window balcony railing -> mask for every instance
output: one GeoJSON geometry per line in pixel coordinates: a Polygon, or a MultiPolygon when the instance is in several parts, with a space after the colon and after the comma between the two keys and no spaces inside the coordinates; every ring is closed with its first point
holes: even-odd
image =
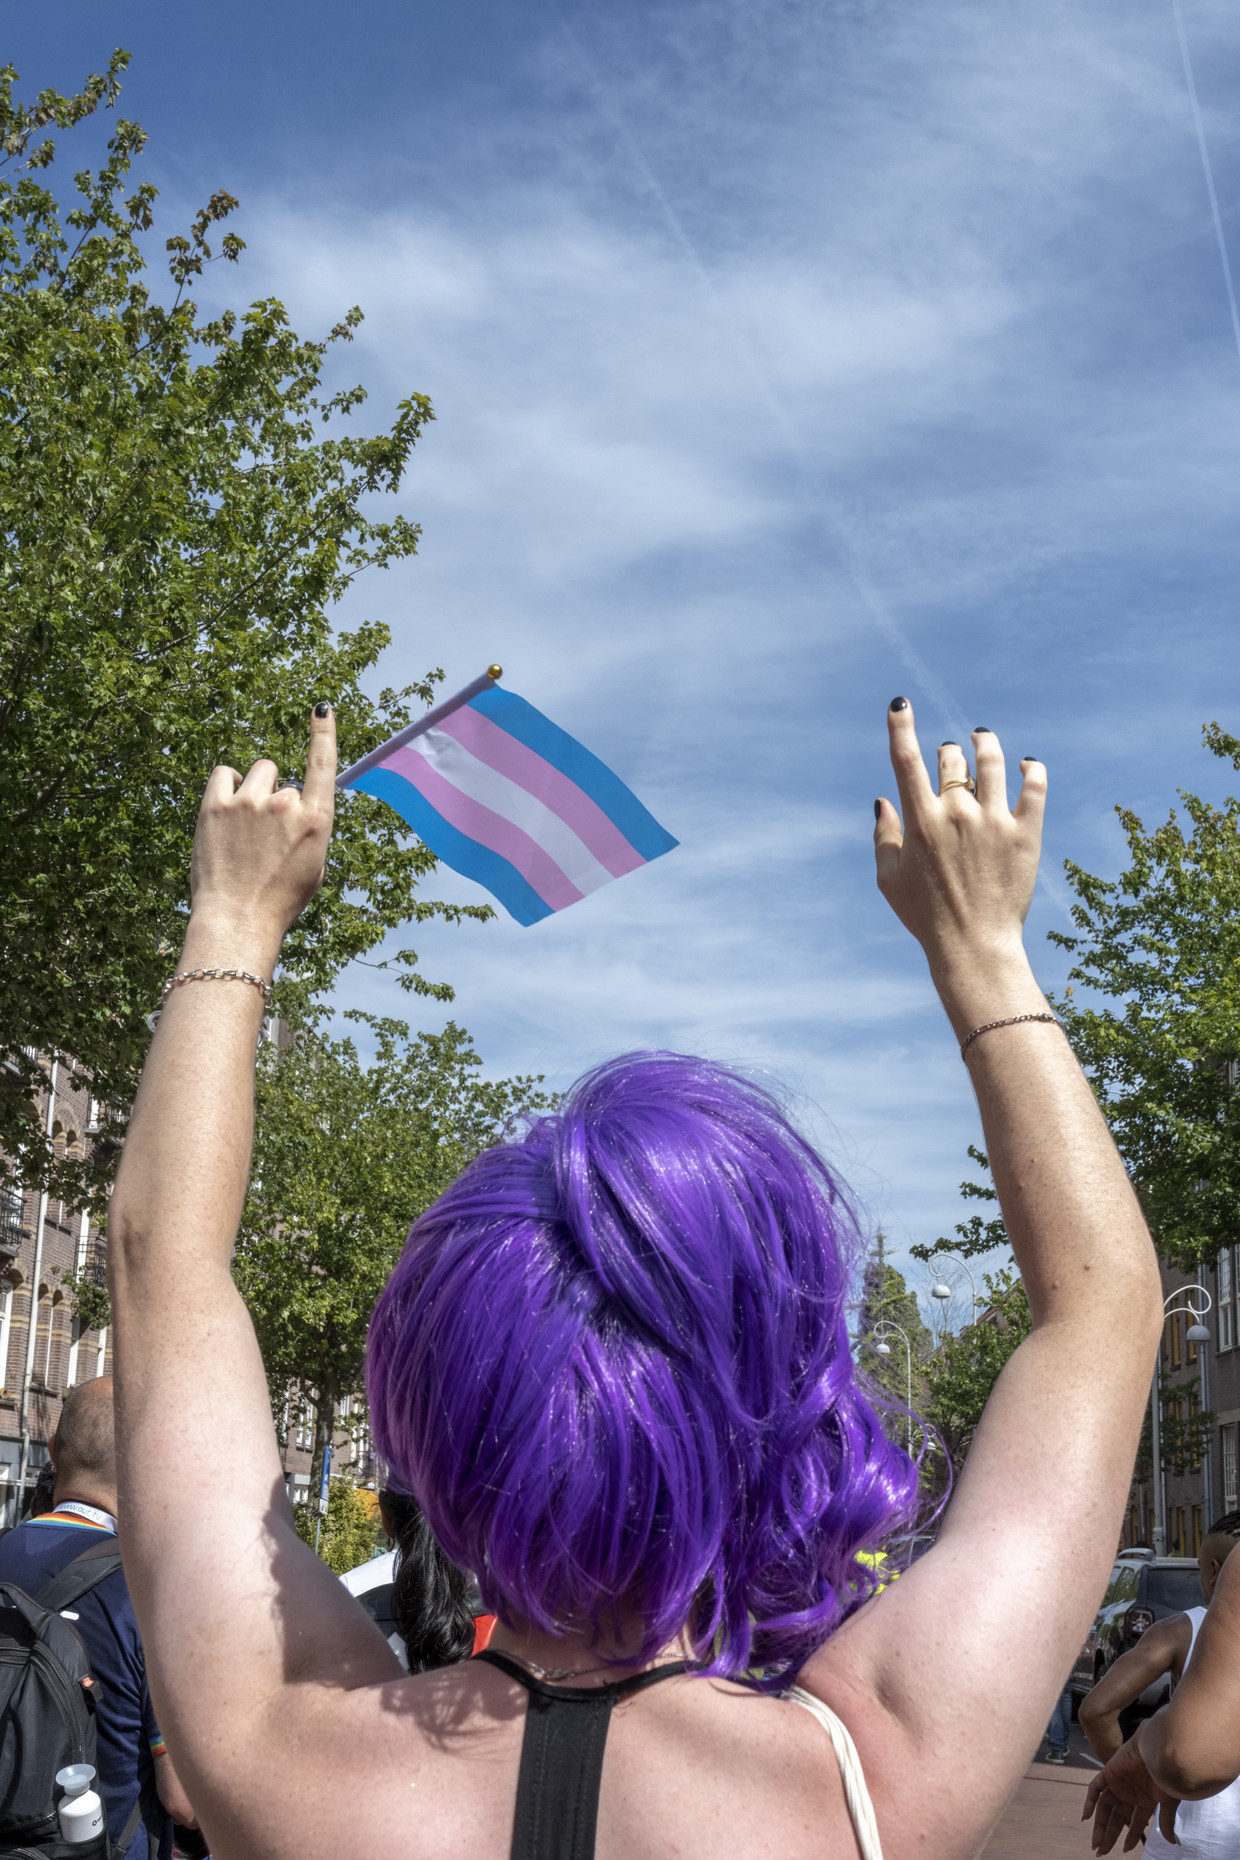
{"type": "Polygon", "coordinates": [[[0,1194],[0,1254],[12,1260],[20,1251],[22,1240],[22,1205],[20,1199],[0,1194]]]}

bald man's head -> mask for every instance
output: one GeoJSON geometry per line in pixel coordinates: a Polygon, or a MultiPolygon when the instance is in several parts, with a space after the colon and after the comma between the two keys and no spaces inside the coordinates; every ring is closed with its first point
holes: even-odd
{"type": "Polygon", "coordinates": [[[117,1476],[112,1377],[101,1377],[77,1386],[65,1401],[51,1448],[56,1470],[56,1493],[58,1501],[77,1494],[88,1500],[93,1492],[110,1510],[114,1510],[117,1476]]]}

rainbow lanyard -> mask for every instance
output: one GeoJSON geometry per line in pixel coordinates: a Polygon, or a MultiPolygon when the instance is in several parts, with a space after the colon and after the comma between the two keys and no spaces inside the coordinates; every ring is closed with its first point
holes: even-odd
{"type": "Polygon", "coordinates": [[[67,1526],[71,1528],[101,1530],[115,1535],[117,1530],[116,1520],[104,1510],[79,1501],[64,1501],[53,1512],[32,1520],[34,1524],[67,1526]]]}

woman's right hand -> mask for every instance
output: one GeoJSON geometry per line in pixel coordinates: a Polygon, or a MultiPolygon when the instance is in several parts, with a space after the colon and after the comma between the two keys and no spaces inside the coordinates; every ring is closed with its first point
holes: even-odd
{"type": "Polygon", "coordinates": [[[938,748],[938,793],[929,777],[916,736],[912,708],[898,698],[888,712],[890,751],[904,819],[886,798],[876,803],[875,848],[878,886],[896,914],[923,947],[937,986],[954,1021],[1025,1011],[1008,992],[1019,979],[1032,981],[1023,949],[1022,926],[1032,898],[1038,867],[1046,790],[1045,766],[1032,758],[1022,761],[1022,788],[1015,810],[1008,808],[1003,753],[997,736],[987,729],[972,733],[976,765],[976,795],[963,785],[969,773],[962,747],[948,742],[938,748]]]}

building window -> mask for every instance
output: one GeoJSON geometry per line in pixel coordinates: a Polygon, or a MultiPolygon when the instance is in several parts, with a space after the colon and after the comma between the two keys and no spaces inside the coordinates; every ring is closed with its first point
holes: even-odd
{"type": "Polygon", "coordinates": [[[12,1279],[4,1281],[0,1294],[0,1383],[7,1388],[8,1380],[8,1360],[11,1337],[12,1309],[14,1290],[12,1279]]]}
{"type": "Polygon", "coordinates": [[[80,1318],[74,1317],[71,1328],[71,1337],[66,1374],[66,1387],[71,1388],[77,1386],[81,1335],[82,1327],[80,1318]]]}
{"type": "Polygon", "coordinates": [[[1218,1347],[1220,1351],[1232,1348],[1234,1343],[1233,1266],[1232,1248],[1224,1247],[1219,1254],[1217,1273],[1218,1307],[1218,1347]]]}
{"type": "Polygon", "coordinates": [[[40,1289],[38,1297],[34,1301],[33,1319],[35,1326],[35,1346],[32,1358],[32,1380],[37,1383],[39,1379],[40,1355],[45,1369],[49,1350],[52,1321],[52,1300],[50,1288],[45,1285],[40,1289]]]}
{"type": "Polygon", "coordinates": [[[10,1255],[18,1254],[21,1248],[24,1195],[21,1187],[14,1183],[6,1183],[0,1190],[0,1243],[10,1255]]]}
{"type": "Polygon", "coordinates": [[[88,1212],[82,1212],[80,1219],[79,1232],[75,1256],[74,1272],[79,1276],[85,1271],[89,1246],[89,1236],[90,1218],[88,1212]]]}
{"type": "Polygon", "coordinates": [[[95,1375],[99,1377],[105,1375],[105,1370],[108,1340],[108,1330],[106,1326],[98,1334],[95,1375]]]}
{"type": "MultiPolygon", "coordinates": [[[[1196,1387],[1190,1386],[1175,1395],[1171,1408],[1173,1419],[1179,1423],[1192,1423],[1201,1410],[1199,1393],[1196,1387]]],[[[1192,1444],[1186,1462],[1186,1470],[1195,1474],[1201,1467],[1200,1437],[1194,1429],[1192,1444]]]]}
{"type": "Polygon", "coordinates": [[[1222,1499],[1224,1512],[1235,1509],[1240,1502],[1240,1485],[1238,1481],[1237,1446],[1237,1429],[1234,1424],[1220,1428],[1220,1436],[1222,1480],[1222,1499]]]}
{"type": "Polygon", "coordinates": [[[60,1322],[64,1301],[63,1293],[57,1291],[52,1294],[48,1315],[43,1381],[46,1389],[58,1389],[63,1386],[61,1367],[61,1359],[64,1336],[60,1322]]]}
{"type": "Polygon", "coordinates": [[[1177,1369],[1182,1366],[1180,1321],[1178,1313],[1170,1313],[1165,1321],[1164,1334],[1164,1346],[1166,1355],[1172,1369],[1177,1369]]]}

